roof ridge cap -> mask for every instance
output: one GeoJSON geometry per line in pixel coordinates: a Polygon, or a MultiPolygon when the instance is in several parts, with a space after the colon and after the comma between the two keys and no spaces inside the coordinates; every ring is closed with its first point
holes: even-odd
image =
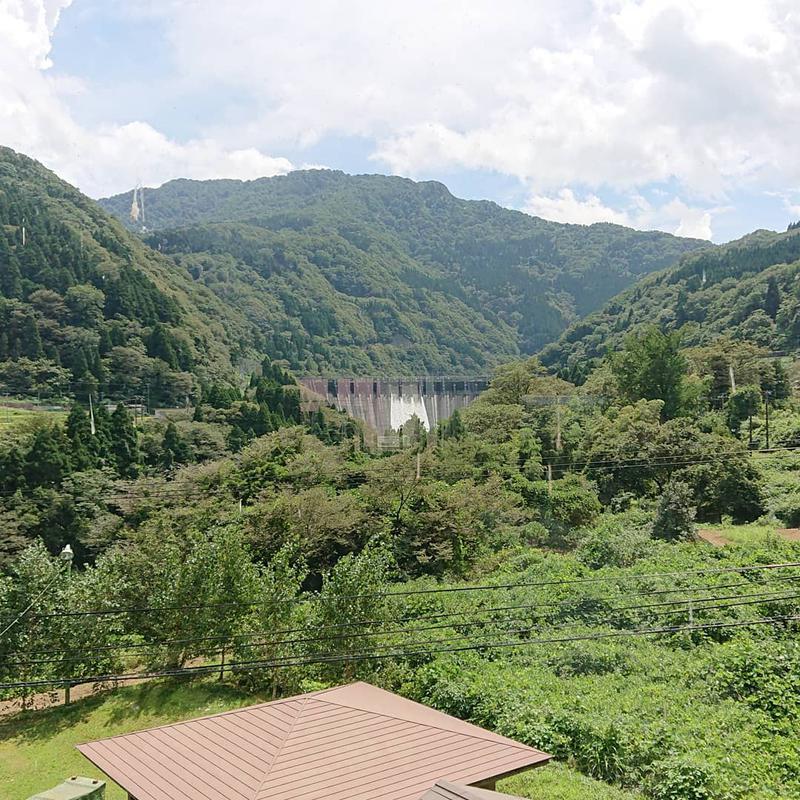
{"type": "MultiPolygon", "coordinates": [[[[453,716],[453,719],[476,728],[489,736],[482,736],[471,732],[457,731],[438,725],[411,720],[392,714],[359,708],[342,702],[316,697],[319,702],[325,703],[387,718],[405,722],[410,724],[417,725],[485,741],[499,737],[509,746],[513,746],[521,750],[530,751],[546,755],[544,752],[489,730],[480,727],[472,723],[453,716]]],[[[445,713],[419,703],[427,710],[443,714],[445,713]]],[[[414,703],[416,701],[408,701],[414,703]]]]}
{"type": "Polygon", "coordinates": [[[283,738],[269,765],[253,795],[251,800],[258,800],[262,790],[268,779],[272,769],[277,762],[281,753],[290,737],[298,720],[302,715],[304,709],[310,698],[307,694],[302,700],[302,704],[296,712],[289,730],[283,738]]]}
{"type": "Polygon", "coordinates": [[[240,713],[258,710],[268,707],[292,702],[303,701],[318,693],[314,692],[306,695],[301,695],[273,700],[214,713],[192,718],[154,726],[125,733],[121,733],[99,739],[89,741],[74,745],[78,748],[85,744],[92,744],[99,741],[108,741],[119,738],[127,738],[142,733],[166,729],[240,713]]]}

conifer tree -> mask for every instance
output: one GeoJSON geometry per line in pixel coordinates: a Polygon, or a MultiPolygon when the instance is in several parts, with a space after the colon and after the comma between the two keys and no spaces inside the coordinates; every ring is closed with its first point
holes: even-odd
{"type": "Polygon", "coordinates": [[[181,436],[174,423],[170,421],[167,426],[162,443],[162,453],[161,458],[162,464],[166,469],[172,468],[174,465],[188,462],[188,448],[181,436]]]}
{"type": "Polygon", "coordinates": [[[111,417],[111,446],[117,472],[121,478],[133,478],[137,476],[140,457],[137,432],[130,414],[121,402],[116,408],[111,417]]]}
{"type": "Polygon", "coordinates": [[[20,334],[20,354],[33,359],[43,358],[44,354],[41,337],[38,327],[34,318],[30,314],[25,317],[20,334]]]}
{"type": "Polygon", "coordinates": [[[774,321],[776,318],[781,302],[781,292],[775,277],[771,276],[768,280],[764,304],[764,309],[768,316],[774,321]]]}
{"type": "Polygon", "coordinates": [[[25,477],[24,472],[25,464],[19,447],[12,447],[4,453],[0,453],[0,490],[5,494],[10,494],[25,487],[25,477]]]}
{"type": "Polygon", "coordinates": [[[22,295],[22,278],[16,258],[14,258],[7,245],[4,239],[0,238],[0,295],[8,298],[21,299],[22,295]]]}
{"type": "Polygon", "coordinates": [[[89,417],[77,403],[72,406],[66,422],[66,433],[69,440],[71,465],[76,470],[85,470],[94,467],[96,463],[96,454],[93,449],[89,417]]]}
{"type": "Polygon", "coordinates": [[[172,343],[171,336],[163,324],[157,323],[154,327],[146,342],[147,346],[148,355],[155,358],[159,358],[168,364],[171,369],[177,370],[179,366],[178,358],[172,343]]]}
{"type": "Polygon", "coordinates": [[[111,449],[111,430],[110,417],[104,404],[95,401],[93,408],[94,419],[95,423],[95,432],[91,439],[91,448],[94,455],[98,462],[107,463],[113,459],[113,455],[111,449]]]}
{"type": "Polygon", "coordinates": [[[30,487],[43,486],[55,487],[59,485],[70,468],[69,458],[64,438],[56,427],[46,427],[38,430],[34,435],[31,447],[26,455],[24,470],[26,482],[30,487]]]}

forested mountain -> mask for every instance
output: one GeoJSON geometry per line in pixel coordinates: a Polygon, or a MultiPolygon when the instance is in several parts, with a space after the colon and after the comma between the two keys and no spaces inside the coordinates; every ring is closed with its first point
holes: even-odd
{"type": "Polygon", "coordinates": [[[582,380],[607,352],[618,349],[627,334],[646,325],[655,324],[665,330],[680,330],[683,346],[705,345],[724,334],[772,350],[792,350],[800,347],[800,286],[797,281],[800,270],[800,230],[792,229],[782,233],[759,230],[727,245],[684,256],[677,265],[647,277],[606,304],[603,309],[572,325],[557,342],[546,347],[541,354],[542,362],[574,380],[582,380]]]}
{"type": "Polygon", "coordinates": [[[195,393],[200,382],[234,375],[233,362],[256,358],[264,343],[249,321],[168,259],[149,248],[91,200],[33,160],[6,148],[0,148],[0,390],[13,393],[70,394],[110,393],[118,397],[149,393],[151,402],[173,404],[195,393]]]}
{"type": "MultiPolygon", "coordinates": [[[[193,279],[240,308],[270,338],[268,351],[302,372],[403,373],[480,372],[497,363],[535,351],[558,336],[572,320],[595,309],[640,276],[669,265],[682,254],[707,244],[658,232],[641,232],[610,224],[582,226],[549,222],[488,203],[455,199],[442,184],[375,175],[349,176],[341,172],[315,170],[250,181],[173,181],[145,193],[147,242],[174,257],[193,279]]],[[[142,224],[130,222],[131,192],[100,201],[107,210],[141,232],[142,224]]]]}
{"type": "MultiPolygon", "coordinates": [[[[208,674],[219,689],[288,697],[302,688],[366,679],[542,748],[595,783],[597,800],[683,800],[800,797],[798,595],[792,589],[800,547],[784,529],[800,525],[796,451],[800,444],[800,410],[785,359],[772,359],[766,347],[796,343],[798,234],[757,234],[740,243],[692,256],[634,288],[571,341],[548,350],[552,365],[573,345],[615,348],[581,386],[552,374],[534,357],[499,365],[479,399],[430,431],[414,416],[403,425],[399,453],[372,447],[362,428],[332,409],[302,399],[290,373],[268,357],[248,368],[249,383],[230,380],[261,348],[304,368],[399,369],[469,368],[521,350],[524,312],[533,308],[576,311],[576,296],[554,286],[634,264],[623,238],[642,247],[653,267],[658,240],[678,250],[689,243],[602,226],[564,229],[487,206],[494,223],[475,211],[475,228],[442,225],[455,201],[436,186],[409,184],[408,234],[371,194],[380,214],[349,209],[347,198],[308,192],[320,208],[264,212],[263,219],[204,222],[152,233],[150,241],[176,255],[158,254],[80,195],[28,160],[5,153],[2,192],[5,372],[62,371],[81,388],[67,414],[42,413],[0,428],[0,700],[50,689],[164,675],[178,680],[158,686],[159,710],[174,685],[183,698],[208,674]],[[201,385],[190,406],[134,417],[124,405],[88,404],[86,385],[128,381],[157,384],[162,400],[176,402],[181,381],[201,385]],[[552,258],[522,262],[524,250],[547,240],[552,258]],[[737,731],[737,759],[719,730],[737,731]],[[550,293],[531,290],[535,273],[550,293]]],[[[574,791],[530,790],[528,796],[586,797],[584,778],[574,791]]],[[[51,728],[15,739],[50,744],[51,728]]],[[[310,172],[297,181],[350,180],[310,172]]],[[[58,742],[67,743],[68,717],[60,716],[58,742]]],[[[103,724],[131,715],[103,710],[103,724]]]]}

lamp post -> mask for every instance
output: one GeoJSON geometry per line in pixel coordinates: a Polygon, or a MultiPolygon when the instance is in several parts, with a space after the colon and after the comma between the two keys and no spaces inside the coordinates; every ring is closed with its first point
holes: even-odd
{"type": "Polygon", "coordinates": [[[67,572],[69,572],[71,568],[72,562],[74,557],[74,553],[70,544],[66,544],[60,553],[59,557],[67,566],[67,572]]]}
{"type": "MultiPolygon", "coordinates": [[[[70,544],[66,544],[60,553],[59,558],[65,566],[65,572],[68,576],[70,573],[74,557],[74,553],[70,544]]],[[[71,698],[71,682],[66,682],[64,689],[64,704],[69,705],[71,698]]]]}

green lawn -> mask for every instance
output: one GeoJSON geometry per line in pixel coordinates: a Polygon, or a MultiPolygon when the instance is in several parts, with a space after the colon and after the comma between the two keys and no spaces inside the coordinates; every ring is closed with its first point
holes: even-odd
{"type": "Polygon", "coordinates": [[[731,544],[742,545],[762,545],[781,540],[775,532],[779,526],[756,523],[738,525],[730,524],[711,524],[703,523],[697,527],[706,530],[712,530],[727,539],[731,544]]]}
{"type": "MultiPolygon", "coordinates": [[[[73,746],[83,742],[222,711],[262,701],[269,698],[247,694],[227,686],[208,683],[153,683],[126,687],[78,701],[67,707],[63,706],[36,712],[23,712],[7,718],[0,718],[0,797],[4,800],[26,800],[31,795],[54,786],[71,775],[76,774],[92,777],[104,777],[73,746]]],[[[109,785],[106,800],[125,800],[126,794],[115,785],[109,785]]]]}
{"type": "MultiPolygon", "coordinates": [[[[75,745],[87,741],[222,711],[263,701],[270,698],[246,693],[231,687],[207,681],[188,683],[152,683],[126,687],[64,706],[36,712],[24,712],[0,720],[0,797],[4,800],[26,800],[29,796],[54,786],[73,774],[99,778],[105,777],[75,750],[75,745]]],[[[614,789],[602,783],[588,779],[561,765],[551,765],[507,780],[498,787],[501,791],[516,793],[524,797],[552,800],[638,800],[642,795],[614,789]]],[[[126,796],[118,786],[109,783],[106,800],[123,800],[126,796]]]]}

